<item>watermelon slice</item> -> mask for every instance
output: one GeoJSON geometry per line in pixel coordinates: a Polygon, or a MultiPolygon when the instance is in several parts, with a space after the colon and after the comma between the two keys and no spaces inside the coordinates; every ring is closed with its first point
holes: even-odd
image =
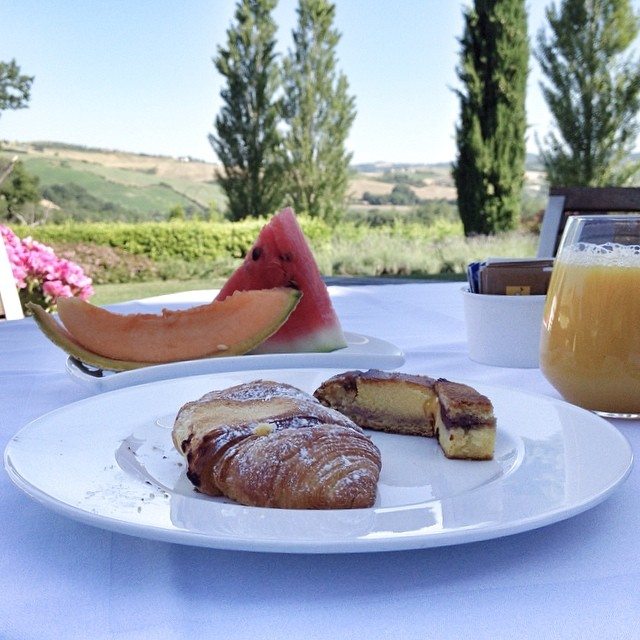
{"type": "Polygon", "coordinates": [[[217,296],[216,300],[223,300],[237,290],[250,290],[290,286],[302,291],[302,298],[295,309],[281,328],[258,347],[253,353],[325,352],[332,351],[346,346],[346,341],[337,316],[331,302],[327,289],[306,239],[291,208],[286,208],[277,214],[264,226],[241,266],[231,276],[217,296]]]}

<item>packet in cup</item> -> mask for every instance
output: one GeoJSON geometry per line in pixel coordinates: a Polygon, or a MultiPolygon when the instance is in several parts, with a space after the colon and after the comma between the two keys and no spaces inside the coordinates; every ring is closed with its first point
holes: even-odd
{"type": "Polygon", "coordinates": [[[470,358],[475,361],[494,366],[532,368],[539,367],[539,342],[546,293],[553,265],[553,259],[508,259],[500,258],[471,263],[467,269],[469,286],[463,290],[468,349],[470,358]]]}
{"type": "Polygon", "coordinates": [[[520,259],[490,258],[477,264],[477,282],[476,289],[472,289],[477,293],[497,295],[545,295],[548,289],[553,265],[553,259],[520,259]]]}

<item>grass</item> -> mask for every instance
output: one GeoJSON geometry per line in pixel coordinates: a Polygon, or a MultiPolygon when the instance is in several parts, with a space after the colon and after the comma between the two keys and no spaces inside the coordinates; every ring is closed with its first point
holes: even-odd
{"type": "Polygon", "coordinates": [[[446,274],[464,274],[469,262],[490,257],[535,257],[537,236],[522,232],[510,232],[491,237],[481,236],[466,238],[460,234],[434,239],[419,237],[395,236],[391,234],[369,234],[359,238],[334,237],[330,247],[314,247],[314,254],[322,273],[335,275],[374,276],[389,276],[431,278],[446,274]]]}
{"type": "Polygon", "coordinates": [[[218,279],[176,280],[164,280],[115,284],[94,285],[95,295],[89,300],[94,304],[101,306],[131,300],[174,293],[182,291],[220,288],[226,279],[218,279]]]}
{"type": "MultiPolygon", "coordinates": [[[[411,208],[394,208],[395,216],[381,228],[375,223],[369,229],[365,223],[335,228],[331,239],[320,234],[312,249],[321,272],[331,277],[426,279],[430,280],[463,279],[468,262],[491,256],[526,257],[535,255],[538,237],[524,230],[487,237],[464,238],[461,224],[452,221],[446,211],[429,222],[422,218],[411,218],[411,208]]],[[[203,162],[180,162],[174,159],[78,148],[66,145],[38,145],[32,148],[15,148],[29,170],[40,177],[42,185],[75,183],[100,200],[120,205],[123,209],[138,212],[136,219],[163,217],[177,204],[199,203],[205,210],[210,202],[221,202],[222,190],[212,180],[213,166],[203,162]]],[[[120,284],[95,285],[94,303],[101,305],[188,290],[218,288],[226,279],[238,261],[230,258],[223,264],[218,257],[205,256],[201,259],[156,261],[147,275],[158,280],[120,284]]],[[[448,165],[429,167],[416,176],[431,183],[423,197],[440,199],[445,197],[438,191],[442,188],[452,193],[453,188],[448,165]]],[[[393,184],[377,181],[381,173],[375,175],[353,173],[351,188],[357,199],[361,190],[376,187],[390,190],[393,184]]],[[[95,262],[96,256],[92,253],[85,257],[95,269],[111,270],[111,263],[95,262]]],[[[534,197],[540,196],[541,184],[534,181],[529,186],[534,197]]],[[[100,281],[120,279],[120,271],[109,277],[92,276],[100,281]]],[[[141,268],[137,260],[130,265],[139,278],[141,268]]],[[[371,207],[373,221],[385,212],[371,207]]],[[[118,256],[118,266],[125,258],[118,256]]]]}

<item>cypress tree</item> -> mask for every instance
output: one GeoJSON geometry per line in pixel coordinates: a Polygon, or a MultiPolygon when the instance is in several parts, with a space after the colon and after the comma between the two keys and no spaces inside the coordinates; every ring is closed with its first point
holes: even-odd
{"type": "Polygon", "coordinates": [[[638,170],[640,165],[628,161],[638,133],[637,113],[640,107],[640,62],[625,54],[639,33],[640,24],[629,0],[563,0],[558,9],[554,3],[546,11],[550,34],[543,28],[538,32],[536,56],[547,82],[540,84],[555,126],[542,143],[537,141],[550,184],[560,186],[597,186],[624,185],[638,170]]]}
{"type": "Polygon", "coordinates": [[[354,98],[348,94],[347,76],[337,70],[336,48],[341,35],[333,26],[336,6],[326,0],[300,0],[297,11],[298,17],[297,27],[293,32],[294,46],[284,61],[285,116],[287,131],[285,140],[288,193],[293,205],[310,216],[333,220],[339,217],[344,207],[348,185],[350,154],[346,151],[345,144],[356,113],[354,98]]]}
{"type": "Polygon", "coordinates": [[[235,23],[227,31],[227,47],[218,47],[218,54],[214,61],[216,67],[226,80],[226,87],[220,92],[224,103],[215,121],[216,135],[210,135],[209,140],[223,167],[217,176],[228,200],[228,217],[234,220],[271,214],[283,203],[282,173],[282,142],[278,127],[281,107],[275,95],[280,86],[280,75],[275,48],[276,25],[270,15],[278,0],[240,0],[236,6],[235,23]]]}
{"type": "Polygon", "coordinates": [[[522,189],[524,181],[526,117],[525,104],[529,49],[527,30],[527,15],[524,0],[475,0],[472,7],[464,11],[465,28],[461,40],[461,54],[457,74],[464,88],[456,92],[460,101],[460,119],[456,128],[457,158],[453,167],[453,175],[457,191],[459,213],[464,227],[465,235],[494,233],[515,228],[520,218],[522,189]]]}

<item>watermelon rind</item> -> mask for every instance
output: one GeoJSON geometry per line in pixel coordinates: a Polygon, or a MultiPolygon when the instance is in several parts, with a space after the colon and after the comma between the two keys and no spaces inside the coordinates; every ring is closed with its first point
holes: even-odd
{"type": "Polygon", "coordinates": [[[317,330],[305,337],[283,341],[267,340],[249,353],[253,354],[284,353],[325,353],[335,351],[338,349],[346,347],[347,343],[341,328],[329,327],[325,329],[317,330]]]}

